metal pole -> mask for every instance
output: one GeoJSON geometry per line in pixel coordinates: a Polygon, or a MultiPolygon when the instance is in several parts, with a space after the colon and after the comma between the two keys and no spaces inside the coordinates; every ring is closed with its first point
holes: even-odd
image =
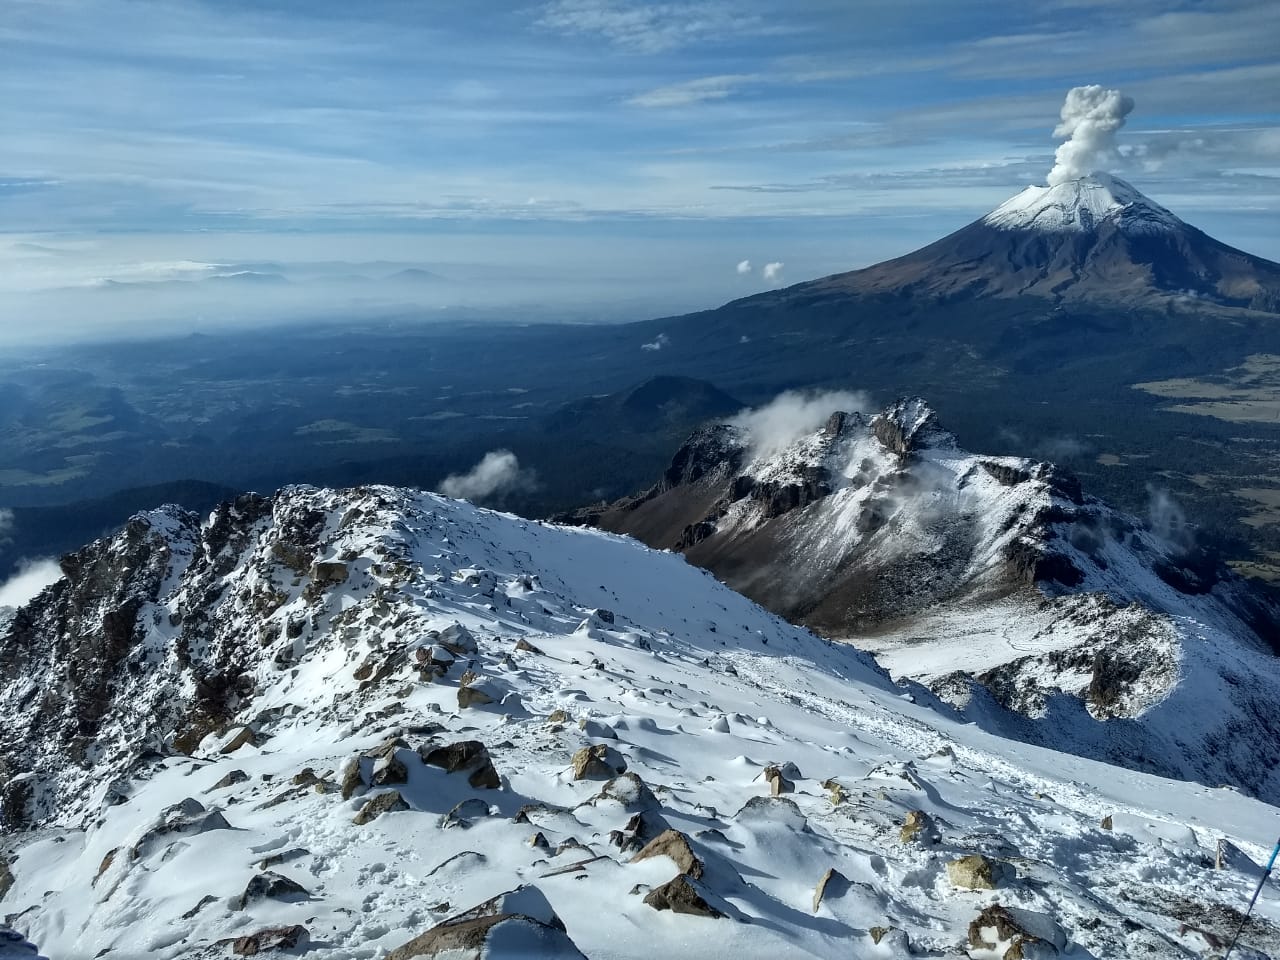
{"type": "Polygon", "coordinates": [[[1271,873],[1280,854],[1280,841],[1278,841],[1272,853],[1262,876],[1259,881],[1247,908],[1222,960],[1229,960],[1231,954],[1259,896],[1268,877],[1271,873]]]}

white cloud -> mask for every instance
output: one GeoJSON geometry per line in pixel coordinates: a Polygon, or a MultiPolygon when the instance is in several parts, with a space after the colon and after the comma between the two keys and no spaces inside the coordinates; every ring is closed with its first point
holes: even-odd
{"type": "Polygon", "coordinates": [[[742,275],[746,275],[752,273],[752,266],[750,260],[746,260],[744,259],[737,264],[736,269],[737,274],[742,275]]]}
{"type": "Polygon", "coordinates": [[[1168,491],[1149,484],[1148,522],[1150,530],[1160,538],[1183,553],[1195,545],[1195,527],[1188,521],[1184,510],[1168,491]]]}
{"type": "Polygon", "coordinates": [[[658,351],[664,348],[670,344],[670,339],[666,333],[661,333],[651,342],[642,344],[641,349],[647,351],[658,351]]]}
{"type": "Polygon", "coordinates": [[[704,39],[720,39],[729,35],[760,30],[763,24],[759,17],[742,15],[732,5],[714,0],[696,0],[689,2],[634,3],[627,0],[554,0],[544,8],[539,24],[563,33],[601,36],[618,46],[640,53],[652,54],[681,48],[704,39]]]}
{"type": "Polygon", "coordinates": [[[785,264],[781,262],[771,262],[766,264],[762,269],[762,274],[765,281],[773,284],[777,284],[781,282],[781,274],[785,264]]]}
{"type": "Polygon", "coordinates": [[[868,412],[871,408],[869,398],[862,392],[840,391],[810,392],[788,391],[779,395],[767,405],[742,412],[729,422],[742,429],[749,437],[751,457],[767,457],[785,448],[797,440],[816,431],[835,412],[868,412]]]}
{"type": "Polygon", "coordinates": [[[45,588],[63,577],[58,563],[50,558],[30,561],[25,561],[20,565],[18,573],[6,582],[0,585],[0,607],[20,607],[36,597],[45,588]]]}
{"type": "Polygon", "coordinates": [[[650,108],[671,108],[727,98],[743,84],[756,78],[752,75],[721,75],[701,78],[681,83],[660,87],[632,97],[627,101],[630,105],[650,108]]]}
{"type": "Polygon", "coordinates": [[[514,492],[533,489],[536,485],[536,476],[533,471],[522,469],[515,454],[507,450],[489,451],[468,473],[450,475],[440,483],[440,491],[447,496],[477,501],[500,499],[514,492]]]}

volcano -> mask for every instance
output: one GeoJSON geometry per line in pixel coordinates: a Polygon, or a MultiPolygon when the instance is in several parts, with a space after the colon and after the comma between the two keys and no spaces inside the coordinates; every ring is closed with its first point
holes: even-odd
{"type": "Polygon", "coordinates": [[[1273,313],[1280,312],[1280,265],[1223,244],[1187,223],[1119,177],[1100,173],[1048,187],[1030,186],[977,221],[912,253],[863,269],[837,275],[790,289],[869,294],[922,295],[939,298],[1032,296],[1045,299],[1135,303],[1173,299],[1273,313]]]}

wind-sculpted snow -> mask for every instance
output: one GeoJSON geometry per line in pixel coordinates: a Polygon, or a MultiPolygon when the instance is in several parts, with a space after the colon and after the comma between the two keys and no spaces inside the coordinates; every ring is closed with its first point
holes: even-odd
{"type": "MultiPolygon", "coordinates": [[[[244,497],[203,523],[174,510],[136,519],[125,533],[68,558],[68,577],[23,611],[0,645],[7,667],[3,703],[6,769],[3,912],[50,957],[219,957],[275,950],[331,958],[409,957],[470,943],[466,956],[708,957],[987,956],[1200,956],[1234,924],[1280,813],[1234,792],[1166,781],[991,736],[957,719],[920,687],[893,685],[863,654],[777,620],[682,560],[618,537],[517,519],[426,494],[379,488],[339,492],[292,488],[271,499],[244,497]],[[116,623],[117,661],[87,675],[62,660],[92,642],[114,610],[136,608],[131,633],[116,623]],[[32,726],[55,716],[82,679],[107,696],[94,727],[32,726]],[[987,930],[993,900],[1018,922],[987,930]],[[968,890],[976,876],[990,876],[998,890],[968,890]]],[[[1280,943],[1280,908],[1265,898],[1245,941],[1268,950],[1280,943]]]]}

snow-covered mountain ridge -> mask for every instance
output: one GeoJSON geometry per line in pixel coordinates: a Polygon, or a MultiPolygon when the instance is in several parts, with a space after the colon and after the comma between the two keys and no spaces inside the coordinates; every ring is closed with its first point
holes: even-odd
{"type": "MultiPolygon", "coordinates": [[[[137,517],[122,534],[66,558],[66,578],[18,613],[0,641],[4,834],[3,911],[52,958],[216,957],[274,951],[336,957],[482,956],[709,957],[819,956],[1091,957],[1203,955],[1233,925],[1280,812],[1232,792],[1164,780],[994,737],[958,720],[920,688],[895,686],[863,654],[779,621],[680,559],[613,536],[520,520],[430,495],[378,487],[339,492],[297,488],[229,503],[205,522],[173,509],[137,517]]],[[[1278,943],[1280,908],[1265,898],[1246,942],[1270,950],[1278,943]]]]}
{"type": "Polygon", "coordinates": [[[1280,614],[1274,602],[1199,550],[1158,537],[1144,523],[1084,494],[1076,477],[1050,464],[1012,457],[985,457],[962,450],[923,400],[901,401],[875,416],[838,412],[818,431],[762,458],[745,427],[723,424],[704,428],[689,439],[659,483],[636,497],[578,512],[574,520],[633,535],[654,546],[676,548],[761,604],[798,623],[873,651],[893,673],[919,679],[988,729],[1167,775],[1246,787],[1273,801],[1279,799],[1280,663],[1275,654],[1280,614]]]}

